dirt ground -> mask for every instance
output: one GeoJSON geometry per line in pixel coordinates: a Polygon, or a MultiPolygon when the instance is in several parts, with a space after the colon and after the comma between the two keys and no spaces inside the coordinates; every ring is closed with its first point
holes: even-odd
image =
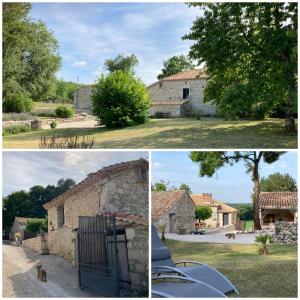
{"type": "Polygon", "coordinates": [[[40,255],[24,247],[17,247],[13,243],[3,242],[3,297],[86,297],[93,297],[97,296],[86,290],[81,290],[78,286],[77,274],[76,269],[72,264],[57,256],[51,255],[40,255]],[[47,282],[42,282],[37,279],[36,265],[40,261],[47,273],[47,282]]]}

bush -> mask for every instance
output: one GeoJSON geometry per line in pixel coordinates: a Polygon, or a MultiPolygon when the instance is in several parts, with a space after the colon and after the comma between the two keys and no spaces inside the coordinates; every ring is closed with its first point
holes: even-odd
{"type": "Polygon", "coordinates": [[[30,124],[24,124],[20,125],[13,125],[8,127],[4,127],[3,130],[2,135],[5,136],[14,135],[22,133],[31,131],[31,127],[30,124]]]}
{"type": "Polygon", "coordinates": [[[213,212],[211,208],[206,206],[199,206],[195,208],[195,219],[197,219],[201,221],[201,220],[204,221],[210,218],[211,217],[213,212]]]}
{"type": "Polygon", "coordinates": [[[92,137],[86,136],[82,136],[81,141],[78,136],[57,136],[47,137],[43,136],[45,137],[41,137],[39,148],[44,149],[84,149],[93,148],[94,142],[94,138],[92,137]]]}
{"type": "Polygon", "coordinates": [[[3,113],[2,116],[2,120],[3,122],[8,121],[22,121],[29,120],[33,119],[33,118],[32,114],[26,113],[3,113]]]}
{"type": "Polygon", "coordinates": [[[170,118],[171,116],[171,114],[167,112],[163,112],[157,111],[154,113],[154,118],[160,119],[165,118],[170,118]]]}
{"type": "Polygon", "coordinates": [[[106,77],[102,76],[97,83],[95,91],[92,96],[93,104],[93,113],[99,118],[99,123],[105,125],[109,128],[130,126],[144,123],[147,118],[150,101],[147,89],[142,82],[135,78],[134,74],[122,71],[116,71],[111,73],[106,77]]]}
{"type": "Polygon", "coordinates": [[[71,108],[65,107],[67,106],[58,106],[55,111],[56,116],[59,118],[69,118],[73,117],[75,113],[73,109],[71,108]]]}
{"type": "Polygon", "coordinates": [[[35,233],[47,232],[48,230],[48,222],[46,217],[45,219],[41,219],[29,220],[27,223],[25,230],[27,232],[36,234],[35,233]]]}
{"type": "Polygon", "coordinates": [[[57,122],[56,121],[52,121],[50,124],[51,129],[55,129],[57,126],[57,122]]]}
{"type": "Polygon", "coordinates": [[[8,113],[16,112],[15,113],[29,112],[33,109],[34,105],[34,101],[25,95],[16,95],[16,94],[6,98],[3,102],[3,112],[8,113]]]}

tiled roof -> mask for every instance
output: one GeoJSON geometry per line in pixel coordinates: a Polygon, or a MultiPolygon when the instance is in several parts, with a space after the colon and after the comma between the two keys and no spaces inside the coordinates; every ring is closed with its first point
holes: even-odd
{"type": "Polygon", "coordinates": [[[223,213],[230,213],[235,212],[238,210],[230,206],[219,201],[215,200],[212,198],[212,194],[206,193],[203,194],[192,194],[191,197],[196,207],[197,206],[203,206],[214,207],[218,207],[218,212],[223,213]]]}
{"type": "Polygon", "coordinates": [[[184,104],[188,102],[188,100],[161,100],[157,101],[153,101],[152,103],[152,106],[161,106],[176,105],[180,105],[184,104]]]}
{"type": "Polygon", "coordinates": [[[20,224],[25,225],[29,222],[27,221],[36,220],[38,219],[36,218],[31,218],[19,217],[15,217],[15,220],[20,224]]]}
{"type": "Polygon", "coordinates": [[[297,192],[260,192],[258,202],[258,206],[261,208],[289,208],[298,207],[298,197],[297,192]]]}
{"type": "Polygon", "coordinates": [[[117,220],[131,223],[134,223],[146,226],[148,225],[148,219],[140,215],[130,213],[125,211],[115,212],[100,211],[95,214],[100,215],[106,215],[115,216],[115,217],[117,220]]]}
{"type": "Polygon", "coordinates": [[[143,165],[148,167],[148,163],[145,159],[141,158],[140,159],[119,163],[105,167],[98,171],[93,173],[88,174],[88,176],[82,181],[72,188],[42,206],[46,209],[48,209],[57,205],[73,195],[78,193],[97,182],[101,179],[109,178],[109,176],[123,172],[131,168],[139,165],[143,165]]]}
{"type": "Polygon", "coordinates": [[[172,190],[174,191],[169,191],[151,192],[151,196],[152,214],[152,219],[157,220],[167,212],[181,197],[186,192],[182,190],[172,190]]]}

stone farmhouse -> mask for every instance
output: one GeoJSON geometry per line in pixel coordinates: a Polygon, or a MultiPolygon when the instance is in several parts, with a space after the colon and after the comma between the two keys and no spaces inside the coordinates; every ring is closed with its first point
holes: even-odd
{"type": "Polygon", "coordinates": [[[260,192],[258,202],[260,222],[262,229],[267,229],[274,230],[276,223],[283,222],[288,222],[297,223],[298,213],[297,214],[298,204],[298,192],[260,192]]]}
{"type": "MultiPolygon", "coordinates": [[[[149,111],[149,116],[154,116],[158,113],[169,117],[183,117],[192,112],[198,112],[203,115],[214,116],[216,112],[216,108],[215,105],[207,103],[203,103],[203,93],[206,86],[208,77],[203,69],[191,69],[162,79],[148,86],[148,89],[152,104],[149,111]]],[[[92,102],[91,97],[95,85],[84,85],[75,91],[74,96],[74,106],[78,112],[91,113],[92,102]]]]}
{"type": "Polygon", "coordinates": [[[201,194],[192,194],[191,197],[194,203],[195,207],[202,206],[210,207],[212,210],[212,215],[209,219],[205,220],[206,226],[214,228],[227,226],[236,225],[238,216],[238,210],[217,200],[214,200],[211,193],[205,193],[201,194]]]}
{"type": "Polygon", "coordinates": [[[193,202],[189,194],[184,191],[180,190],[176,190],[172,191],[152,192],[151,194],[152,212],[152,219],[154,224],[158,227],[161,225],[166,225],[165,233],[174,233],[183,234],[190,233],[194,227],[194,214],[195,214],[193,202]]]}
{"type": "Polygon", "coordinates": [[[25,232],[25,229],[27,225],[28,221],[32,220],[36,220],[34,218],[16,217],[15,218],[15,219],[11,229],[9,237],[11,241],[16,241],[16,236],[18,236],[21,241],[27,238],[29,238],[33,237],[33,235],[25,232]]]}

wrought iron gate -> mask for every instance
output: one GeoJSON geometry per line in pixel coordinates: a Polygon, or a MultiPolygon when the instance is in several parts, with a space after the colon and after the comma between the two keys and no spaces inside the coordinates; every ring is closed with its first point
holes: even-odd
{"type": "Polygon", "coordinates": [[[104,296],[119,296],[122,288],[126,288],[130,286],[126,235],[124,230],[116,228],[115,216],[97,216],[95,217],[79,217],[79,225],[77,237],[77,247],[79,286],[82,288],[88,288],[104,296]]]}

